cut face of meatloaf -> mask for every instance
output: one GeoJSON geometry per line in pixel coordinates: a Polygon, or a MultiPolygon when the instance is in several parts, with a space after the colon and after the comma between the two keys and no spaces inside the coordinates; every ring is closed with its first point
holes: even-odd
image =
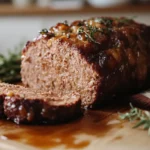
{"type": "Polygon", "coordinates": [[[141,89],[149,85],[150,67],[150,27],[136,22],[130,19],[124,18],[120,18],[100,17],[98,18],[92,18],[87,20],[77,21],[70,24],[66,23],[59,23],[55,26],[41,31],[39,36],[33,42],[28,42],[22,53],[22,61],[21,72],[24,85],[36,89],[43,89],[46,91],[52,91],[60,95],[64,95],[71,92],[75,92],[80,94],[82,101],[82,105],[87,106],[100,103],[108,98],[121,93],[129,93],[132,91],[141,89]]]}
{"type": "Polygon", "coordinates": [[[63,97],[59,97],[55,94],[49,93],[45,93],[41,92],[31,89],[16,85],[12,85],[3,83],[0,83],[0,92],[1,100],[4,102],[0,104],[4,107],[4,112],[7,118],[14,121],[14,122],[18,124],[21,123],[59,123],[63,122],[68,121],[77,117],[81,114],[81,102],[79,97],[73,94],[64,95],[63,97]]]}

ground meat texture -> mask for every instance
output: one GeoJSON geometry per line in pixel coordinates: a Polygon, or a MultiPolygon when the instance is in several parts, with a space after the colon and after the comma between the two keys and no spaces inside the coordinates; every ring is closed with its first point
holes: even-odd
{"type": "Polygon", "coordinates": [[[43,89],[46,91],[52,91],[59,94],[61,96],[73,92],[79,93],[81,97],[83,106],[91,106],[96,105],[115,95],[122,93],[126,94],[132,91],[141,89],[149,86],[150,66],[150,41],[149,37],[150,33],[150,26],[137,23],[131,19],[121,18],[100,17],[81,21],[76,21],[70,24],[66,23],[60,23],[40,34],[34,41],[28,42],[22,53],[22,57],[21,74],[24,85],[36,89],[43,89]]]}
{"type": "MultiPolygon", "coordinates": [[[[1,110],[4,109],[4,112],[7,118],[14,121],[14,122],[18,124],[23,123],[31,123],[35,124],[48,123],[60,123],[68,121],[78,117],[82,114],[81,103],[80,97],[70,93],[70,94],[59,97],[56,94],[52,93],[46,93],[28,88],[27,88],[20,86],[13,85],[2,83],[0,83],[0,93],[1,99],[3,103],[0,106],[1,110]]],[[[3,114],[3,111],[0,113],[3,114]]]]}

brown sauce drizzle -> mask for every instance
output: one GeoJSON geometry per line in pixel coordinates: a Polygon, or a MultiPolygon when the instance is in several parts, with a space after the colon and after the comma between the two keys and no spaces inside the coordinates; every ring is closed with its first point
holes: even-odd
{"type": "MultiPolygon", "coordinates": [[[[65,146],[65,148],[81,149],[86,147],[90,144],[91,140],[87,138],[83,138],[79,141],[77,141],[79,137],[81,137],[83,134],[89,136],[93,136],[97,138],[103,137],[103,136],[107,135],[110,130],[117,126],[117,127],[122,128],[122,124],[120,123],[108,123],[111,122],[115,119],[116,121],[117,117],[116,114],[111,116],[112,112],[98,111],[93,111],[91,110],[87,112],[86,113],[83,118],[81,118],[73,122],[67,124],[59,125],[47,125],[43,126],[37,125],[17,125],[11,122],[7,121],[0,121],[0,135],[7,138],[7,139],[16,141],[36,147],[44,149],[49,148],[54,148],[58,146],[65,146]]],[[[115,139],[118,140],[118,138],[115,139]]]]}

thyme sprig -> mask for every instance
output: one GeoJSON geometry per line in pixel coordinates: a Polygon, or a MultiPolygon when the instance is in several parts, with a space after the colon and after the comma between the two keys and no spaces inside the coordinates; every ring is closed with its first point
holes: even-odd
{"type": "Polygon", "coordinates": [[[134,22],[134,19],[138,16],[133,16],[129,18],[120,17],[122,18],[116,18],[117,21],[122,24],[128,24],[132,22],[133,20],[134,22]]]}
{"type": "Polygon", "coordinates": [[[40,31],[39,32],[40,35],[43,35],[49,37],[54,37],[56,35],[47,29],[45,28],[40,31]]]}
{"type": "Polygon", "coordinates": [[[99,30],[95,27],[89,27],[88,25],[88,30],[87,31],[83,28],[85,27],[80,26],[82,27],[79,27],[77,33],[80,34],[85,33],[85,35],[88,39],[97,44],[102,44],[98,42],[97,42],[94,37],[94,34],[99,30]]]}
{"type": "Polygon", "coordinates": [[[8,52],[8,56],[7,57],[4,55],[0,54],[0,81],[3,82],[12,83],[19,82],[21,81],[21,77],[20,73],[21,67],[20,68],[21,62],[21,53],[22,43],[21,45],[15,48],[14,51],[8,52]]]}
{"type": "Polygon", "coordinates": [[[97,44],[102,44],[100,42],[96,41],[94,35],[96,34],[94,33],[101,32],[103,35],[105,31],[106,30],[99,28],[98,28],[94,26],[87,26],[85,30],[85,28],[81,26],[80,28],[79,26],[77,33],[80,34],[84,33],[87,38],[93,42],[97,44]]]}
{"type": "Polygon", "coordinates": [[[124,114],[119,113],[119,118],[123,120],[126,120],[124,119],[131,121],[129,122],[137,121],[137,123],[132,127],[134,128],[143,127],[144,130],[148,130],[148,134],[150,137],[150,112],[148,111],[142,110],[138,108],[132,106],[134,105],[130,104],[131,109],[130,110],[130,111],[124,114]]]}
{"type": "Polygon", "coordinates": [[[113,22],[113,20],[109,18],[97,18],[96,17],[95,22],[101,23],[99,24],[103,24],[107,27],[111,27],[113,22]]]}
{"type": "Polygon", "coordinates": [[[42,29],[39,33],[43,35],[47,35],[48,34],[48,30],[45,28],[43,29],[42,29]]]}
{"type": "Polygon", "coordinates": [[[131,19],[123,18],[118,18],[120,19],[116,19],[119,23],[124,24],[129,24],[132,20],[131,19]]]}

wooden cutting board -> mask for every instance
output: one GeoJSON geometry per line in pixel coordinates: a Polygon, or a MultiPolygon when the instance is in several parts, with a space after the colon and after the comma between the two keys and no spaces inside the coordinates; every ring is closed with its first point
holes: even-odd
{"type": "MultiPolygon", "coordinates": [[[[105,107],[100,110],[90,110],[84,113],[86,114],[77,120],[67,124],[59,125],[36,126],[26,125],[17,125],[11,122],[2,120],[0,122],[0,150],[52,150],[64,150],[68,149],[73,150],[77,149],[82,150],[113,150],[150,150],[150,138],[147,134],[147,132],[142,129],[132,129],[134,123],[131,123],[127,121],[121,121],[118,116],[118,112],[124,112],[129,109],[124,105],[120,106],[105,107]]],[[[150,102],[149,98],[147,98],[147,102],[150,102]]],[[[134,96],[133,103],[136,101],[134,96]]],[[[145,95],[149,97],[149,94],[145,95]]]]}

